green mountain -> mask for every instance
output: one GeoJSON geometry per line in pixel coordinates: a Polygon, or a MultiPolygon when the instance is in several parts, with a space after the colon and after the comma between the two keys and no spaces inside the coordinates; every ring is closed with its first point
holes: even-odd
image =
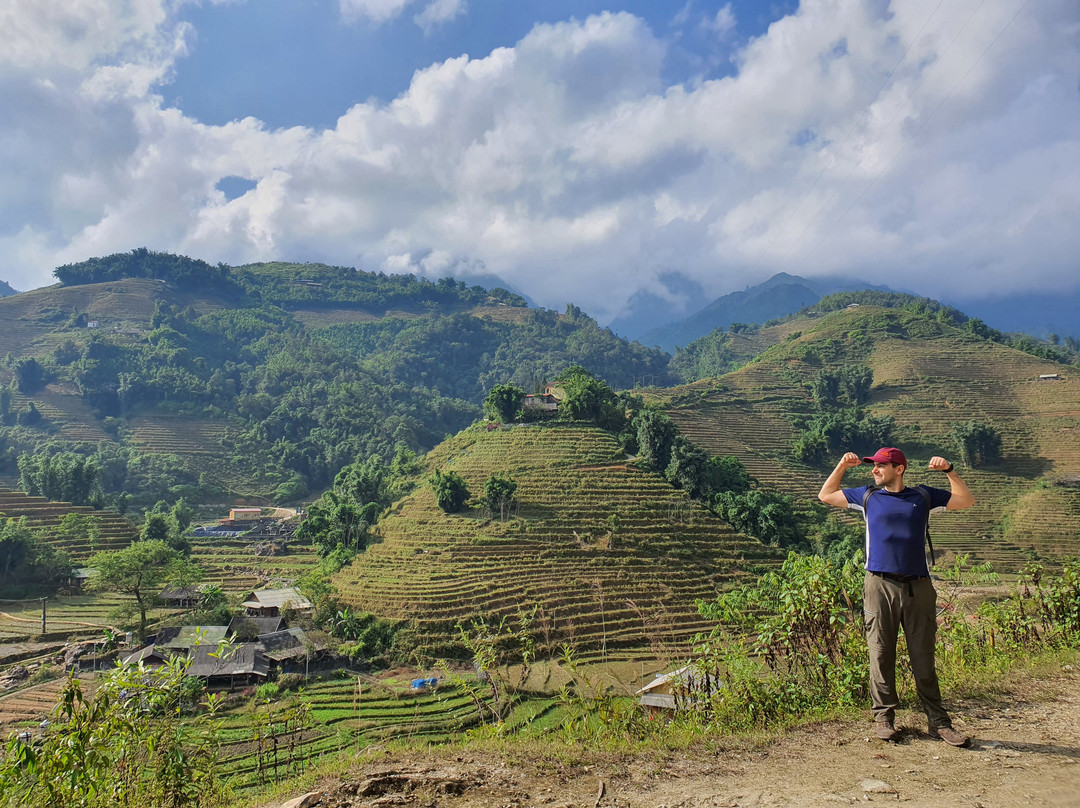
{"type": "MultiPolygon", "coordinates": [[[[916,300],[897,307],[846,304],[843,297],[774,326],[736,335],[728,348],[732,354],[756,352],[756,357],[738,369],[660,393],[656,397],[688,437],[714,454],[739,456],[751,474],[768,487],[811,502],[842,451],[870,452],[882,445],[899,445],[913,462],[907,484],[943,485],[940,476],[924,470],[929,458],[937,453],[953,459],[976,495],[977,506],[933,521],[935,547],[995,562],[1003,569],[1016,569],[1028,559],[1080,554],[1080,499],[1075,495],[1080,478],[1080,374],[1075,365],[1059,362],[1045,344],[1011,346],[977,320],[966,320],[945,307],[931,308],[916,300]],[[963,456],[972,423],[987,426],[1000,438],[1000,451],[984,458],[963,456]],[[829,391],[832,384],[866,368],[872,380],[859,404],[829,391]]],[[[860,486],[868,479],[854,470],[845,483],[860,486]]]]}
{"type": "Polygon", "coordinates": [[[628,387],[644,377],[666,380],[667,355],[617,337],[571,305],[565,314],[527,308],[519,296],[444,279],[437,282],[316,264],[261,264],[232,268],[183,257],[138,250],[56,269],[62,284],[0,300],[0,340],[11,357],[0,369],[0,385],[12,388],[0,401],[0,481],[17,485],[19,455],[73,451],[93,457],[106,501],[128,492],[140,504],[184,496],[201,502],[250,497],[291,501],[327,486],[339,469],[360,457],[392,454],[399,445],[423,452],[477,418],[489,387],[511,380],[533,388],[571,364],[583,365],[616,387],[628,387]]]}

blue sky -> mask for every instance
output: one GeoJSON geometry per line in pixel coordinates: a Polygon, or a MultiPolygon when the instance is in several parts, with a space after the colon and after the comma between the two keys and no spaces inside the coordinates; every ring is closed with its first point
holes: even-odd
{"type": "Polygon", "coordinates": [[[0,278],[23,290],[48,284],[58,264],[143,246],[234,264],[265,260],[314,261],[432,277],[499,278],[547,307],[573,302],[608,323],[639,293],[666,300],[676,314],[712,298],[785,272],[807,276],[855,276],[940,297],[1002,296],[1026,289],[1077,289],[1080,206],[1080,8],[1073,0],[814,0],[801,3],[473,0],[2,0],[0,15],[0,278]]]}
{"type": "Polygon", "coordinates": [[[465,53],[480,57],[497,48],[513,46],[538,23],[553,23],[614,10],[628,11],[646,21],[652,30],[670,43],[663,65],[663,78],[668,84],[732,74],[734,67],[730,55],[739,42],[764,33],[769,24],[797,7],[797,3],[719,2],[712,0],[670,3],[654,0],[617,3],[574,0],[470,0],[457,16],[425,28],[415,20],[426,5],[418,2],[405,7],[400,15],[381,22],[362,16],[343,17],[339,3],[328,0],[260,0],[257,12],[243,2],[183,6],[180,18],[194,27],[190,56],[177,63],[175,77],[164,92],[165,100],[205,123],[222,124],[238,117],[255,116],[271,127],[304,126],[332,127],[344,110],[371,97],[387,102],[406,90],[415,70],[465,53]],[[713,25],[727,8],[735,27],[718,37],[713,25]]]}

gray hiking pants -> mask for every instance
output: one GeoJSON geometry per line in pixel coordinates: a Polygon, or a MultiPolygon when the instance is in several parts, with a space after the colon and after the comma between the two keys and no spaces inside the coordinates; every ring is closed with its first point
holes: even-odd
{"type": "Polygon", "coordinates": [[[886,578],[867,572],[864,585],[864,610],[869,651],[870,691],[875,721],[893,721],[895,709],[899,704],[896,687],[896,654],[899,629],[903,628],[909,652],[909,657],[917,691],[930,728],[951,727],[951,721],[943,706],[934,660],[936,637],[936,591],[930,579],[926,578],[904,582],[886,578]]]}

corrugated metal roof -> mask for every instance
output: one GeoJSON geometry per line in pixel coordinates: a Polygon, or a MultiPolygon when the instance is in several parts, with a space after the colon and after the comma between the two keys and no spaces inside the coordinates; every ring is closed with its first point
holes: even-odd
{"type": "Polygon", "coordinates": [[[259,635],[258,642],[262,647],[269,659],[276,661],[306,656],[305,635],[301,628],[291,628],[270,633],[259,635]]]}
{"type": "Polygon", "coordinates": [[[255,643],[244,643],[227,649],[219,656],[217,648],[209,648],[201,646],[192,650],[190,655],[191,663],[187,671],[188,675],[202,678],[256,675],[265,677],[269,671],[269,661],[255,643]]]}
{"type": "Polygon", "coordinates": [[[223,626],[185,626],[183,627],[170,627],[159,629],[155,644],[159,648],[164,648],[172,650],[187,650],[196,646],[212,648],[216,650],[221,641],[225,640],[227,628],[223,626]]]}
{"type": "Polygon", "coordinates": [[[234,637],[243,630],[251,637],[256,637],[260,635],[280,631],[284,626],[284,619],[279,617],[233,617],[227,628],[227,634],[234,637]]]}
{"type": "Polygon", "coordinates": [[[242,605],[247,608],[280,608],[288,606],[294,609],[309,609],[313,608],[311,603],[296,588],[286,588],[282,589],[269,589],[250,592],[242,605]]]}

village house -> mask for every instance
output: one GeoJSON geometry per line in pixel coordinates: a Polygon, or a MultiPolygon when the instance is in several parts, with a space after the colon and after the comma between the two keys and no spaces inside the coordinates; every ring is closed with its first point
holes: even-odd
{"type": "Polygon", "coordinates": [[[226,640],[226,634],[227,630],[225,626],[184,626],[182,627],[165,627],[160,629],[155,639],[155,645],[160,651],[175,654],[187,654],[193,647],[206,647],[216,650],[220,644],[226,640]]]}
{"type": "Polygon", "coordinates": [[[150,644],[123,658],[121,662],[125,666],[137,666],[141,664],[143,667],[151,669],[158,668],[168,664],[169,660],[172,655],[164,652],[154,644],[150,644]]]}
{"type": "Polygon", "coordinates": [[[248,616],[255,617],[279,617],[282,609],[288,609],[296,612],[309,614],[314,611],[313,604],[294,588],[284,588],[282,589],[268,589],[249,592],[245,597],[242,605],[246,610],[248,616]]]}
{"type": "Polygon", "coordinates": [[[200,587],[192,585],[183,587],[165,587],[158,595],[159,600],[165,605],[171,608],[195,608],[202,599],[202,591],[200,587]]]}
{"type": "Polygon", "coordinates": [[[207,689],[233,689],[237,686],[253,686],[265,681],[269,673],[269,662],[262,650],[254,643],[243,643],[226,649],[220,654],[217,649],[201,646],[193,649],[190,655],[191,662],[187,672],[189,676],[205,679],[207,689]]]}
{"type": "Polygon", "coordinates": [[[235,641],[253,641],[261,635],[277,632],[286,627],[284,619],[279,616],[273,617],[254,617],[240,616],[232,618],[228,625],[226,634],[229,639],[235,641]]]}

